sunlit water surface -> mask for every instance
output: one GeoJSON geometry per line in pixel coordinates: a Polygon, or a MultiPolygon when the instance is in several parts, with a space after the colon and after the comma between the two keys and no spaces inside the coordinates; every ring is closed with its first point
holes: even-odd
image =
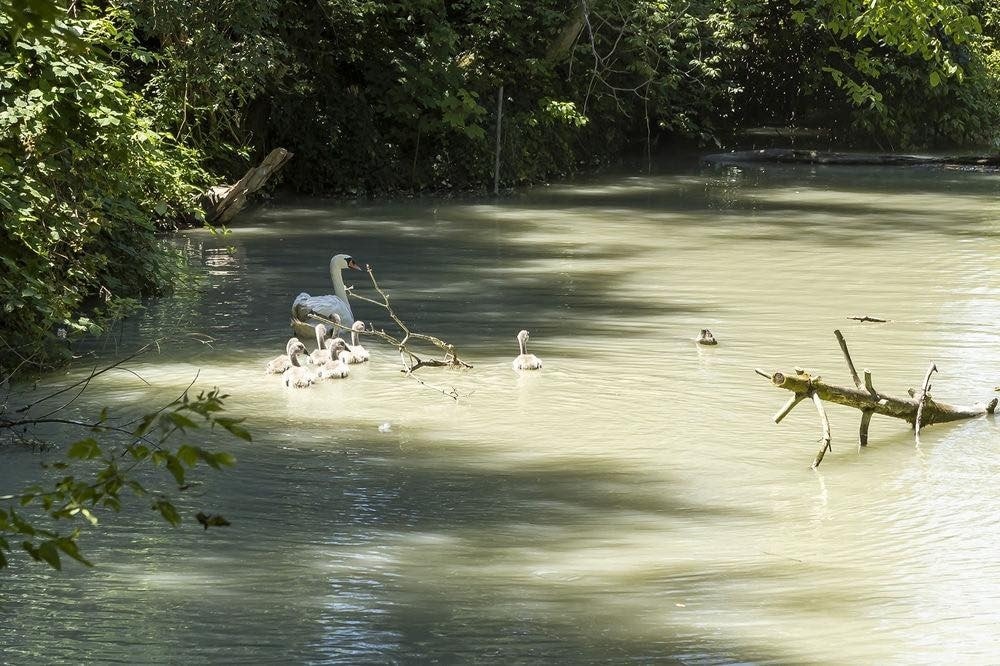
{"type": "MultiPolygon", "coordinates": [[[[69,565],[59,574],[20,559],[0,579],[0,663],[122,663],[509,661],[732,663],[996,663],[1000,658],[1000,493],[997,425],[991,417],[929,428],[918,447],[904,423],[876,416],[869,449],[857,450],[858,412],[832,405],[833,452],[813,471],[821,424],[808,402],[777,426],[770,419],[788,396],[752,371],[807,367],[833,383],[852,383],[832,331],[842,329],[858,366],[872,368],[877,389],[898,394],[920,383],[930,361],[937,362],[934,396],[960,405],[987,401],[1000,381],[1000,179],[991,175],[920,170],[767,168],[606,177],[493,199],[419,200],[368,205],[310,200],[273,205],[239,222],[227,238],[191,231],[179,240],[203,268],[205,280],[128,322],[119,341],[123,350],[160,336],[199,331],[216,339],[211,347],[176,341],[128,366],[133,372],[107,372],[72,409],[84,414],[102,404],[131,415],[171,400],[187,386],[224,388],[230,412],[246,417],[255,441],[211,440],[239,457],[233,470],[195,475],[199,482],[179,500],[187,522],[173,531],[138,501],[81,542],[97,568],[69,565]],[[418,376],[462,396],[456,401],[400,375],[395,352],[368,339],[373,361],[344,380],[294,392],[261,370],[288,338],[289,303],[297,292],[330,293],[327,262],[338,251],[370,263],[406,322],[454,342],[474,370],[425,369],[418,376]],[[542,372],[517,374],[510,368],[518,329],[531,329],[530,349],[545,360],[542,372]],[[225,515],[233,526],[203,531],[191,517],[198,509],[225,515]],[[711,349],[691,342],[704,327],[721,341],[711,349]],[[893,320],[863,325],[846,317],[867,314],[893,320]]],[[[37,474],[38,454],[7,450],[0,476],[0,494],[13,492],[37,474]]],[[[355,316],[388,328],[384,312],[356,301],[355,316]]],[[[364,274],[345,275],[359,294],[375,295],[364,274]]],[[[90,362],[48,385],[81,377],[90,362]]]]}

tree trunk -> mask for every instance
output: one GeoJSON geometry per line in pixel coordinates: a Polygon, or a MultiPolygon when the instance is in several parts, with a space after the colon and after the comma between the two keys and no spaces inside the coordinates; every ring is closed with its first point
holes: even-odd
{"type": "Polygon", "coordinates": [[[203,196],[203,203],[206,210],[206,220],[211,223],[225,224],[237,216],[246,205],[248,196],[262,187],[270,177],[284,166],[293,154],[282,147],[272,150],[259,166],[252,168],[235,184],[231,186],[216,186],[203,196]]]}
{"type": "Polygon", "coordinates": [[[1000,154],[988,155],[954,156],[932,156],[895,154],[841,153],[799,149],[774,148],[705,155],[702,161],[713,164],[733,164],[762,162],[771,163],[797,163],[835,165],[920,166],[933,166],[952,167],[965,166],[987,168],[1000,168],[1000,154]]]}

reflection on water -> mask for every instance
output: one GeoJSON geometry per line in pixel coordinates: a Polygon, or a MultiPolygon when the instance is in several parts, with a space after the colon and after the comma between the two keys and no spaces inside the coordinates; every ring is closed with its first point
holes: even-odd
{"type": "MultiPolygon", "coordinates": [[[[108,534],[88,536],[84,545],[100,567],[52,574],[35,566],[17,567],[1,582],[0,647],[9,661],[336,661],[348,663],[428,660],[923,663],[993,661],[999,652],[1000,596],[996,429],[992,418],[928,428],[918,450],[904,424],[876,416],[869,449],[857,450],[858,413],[831,405],[834,449],[817,472],[808,469],[820,434],[815,412],[804,404],[778,426],[769,419],[786,398],[751,369],[815,368],[829,381],[851,381],[831,331],[843,330],[859,368],[871,367],[878,389],[899,394],[919,383],[930,359],[938,363],[935,396],[957,404],[985,401],[1000,381],[999,287],[1000,179],[988,175],[915,170],[769,168],[651,176],[614,176],[575,185],[541,188],[502,200],[419,200],[374,205],[295,201],[260,211],[220,240],[198,231],[185,235],[206,270],[201,289],[159,303],[127,328],[125,344],[193,329],[213,335],[214,345],[177,344],[132,366],[152,387],[123,372],[104,376],[88,399],[115,407],[171,399],[200,371],[198,386],[220,385],[256,435],[252,445],[232,444],[239,467],[206,479],[181,501],[189,514],[207,506],[232,520],[229,529],[167,529],[141,510],[106,520],[108,534]],[[400,376],[393,351],[368,342],[373,358],[347,380],[291,392],[260,371],[287,339],[290,301],[298,292],[329,293],[328,257],[341,250],[371,264],[404,320],[451,340],[477,366],[471,371],[427,370],[425,378],[462,394],[457,403],[400,376]],[[518,374],[510,369],[520,328],[531,330],[531,350],[546,361],[542,372],[518,374]],[[692,342],[702,328],[710,328],[721,343],[710,349],[692,342]],[[863,313],[893,320],[872,326],[845,319],[863,313]]],[[[18,452],[0,473],[0,491],[33,473],[36,457],[18,452]]],[[[389,328],[384,312],[355,302],[356,317],[389,328]]],[[[345,275],[360,294],[372,293],[361,274],[345,275]]]]}

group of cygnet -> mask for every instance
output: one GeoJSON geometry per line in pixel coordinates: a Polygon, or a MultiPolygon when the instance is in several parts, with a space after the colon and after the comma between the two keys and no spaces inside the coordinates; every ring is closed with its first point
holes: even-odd
{"type": "MultiPolygon", "coordinates": [[[[315,296],[303,292],[294,299],[292,305],[293,322],[304,322],[315,314],[352,330],[352,344],[348,345],[322,323],[315,326],[317,349],[309,356],[304,345],[294,336],[287,342],[286,353],[267,362],[266,373],[282,375],[286,386],[297,388],[305,388],[323,379],[335,379],[348,377],[349,365],[369,361],[369,354],[358,342],[358,332],[365,332],[365,323],[354,320],[342,274],[343,270],[362,270],[361,266],[350,254],[337,254],[330,259],[330,274],[335,294],[315,296]],[[299,357],[306,357],[304,363],[299,357]]],[[[516,336],[520,354],[511,362],[514,370],[539,370],[543,362],[537,356],[527,353],[526,347],[529,336],[528,330],[521,330],[516,336]]]]}
{"type": "MultiPolygon", "coordinates": [[[[306,388],[321,380],[346,378],[350,374],[349,365],[369,362],[370,354],[359,342],[359,332],[365,331],[365,323],[357,320],[351,327],[352,344],[348,346],[343,339],[335,335],[327,338],[328,333],[335,333],[322,324],[315,325],[317,348],[310,355],[301,341],[295,337],[290,338],[286,346],[286,353],[271,360],[266,364],[266,373],[271,374],[281,374],[286,386],[293,388],[306,388]]],[[[339,323],[341,318],[335,315],[333,320],[339,323]]]]}

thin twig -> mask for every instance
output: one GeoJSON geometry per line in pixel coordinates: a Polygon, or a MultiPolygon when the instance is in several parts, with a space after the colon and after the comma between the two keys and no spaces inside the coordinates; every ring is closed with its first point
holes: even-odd
{"type": "Polygon", "coordinates": [[[922,390],[918,399],[918,405],[914,425],[915,437],[919,445],[919,437],[921,426],[922,414],[924,406],[929,399],[930,383],[930,379],[932,374],[937,371],[936,364],[932,362],[925,376],[922,390]]]}
{"type": "Polygon", "coordinates": [[[853,362],[844,337],[839,330],[834,330],[834,332],[849,368],[853,380],[857,388],[862,388],[862,383],[853,362]]]}

